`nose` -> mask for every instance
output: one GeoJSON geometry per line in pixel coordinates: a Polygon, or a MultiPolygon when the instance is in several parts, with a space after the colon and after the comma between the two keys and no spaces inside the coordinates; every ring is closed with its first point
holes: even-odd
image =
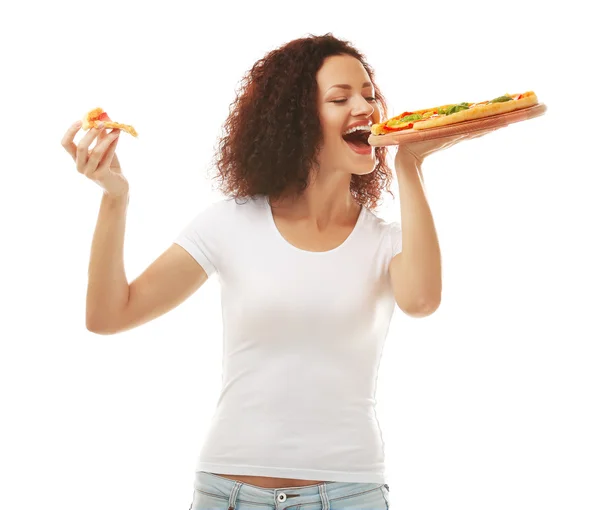
{"type": "Polygon", "coordinates": [[[370,117],[375,111],[375,106],[371,103],[366,100],[367,99],[361,98],[358,102],[353,112],[353,115],[358,117],[363,116],[370,117]]]}

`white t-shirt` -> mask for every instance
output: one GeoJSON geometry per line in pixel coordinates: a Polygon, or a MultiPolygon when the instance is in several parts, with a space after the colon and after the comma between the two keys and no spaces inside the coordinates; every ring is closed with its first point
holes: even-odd
{"type": "Polygon", "coordinates": [[[384,443],[375,410],[377,381],[380,358],[392,316],[396,308],[388,268],[392,257],[403,249],[400,222],[385,222],[363,206],[351,235],[337,248],[324,252],[305,251],[290,244],[280,233],[275,224],[267,197],[258,195],[253,198],[228,198],[205,207],[176,237],[175,243],[187,250],[210,276],[217,272],[221,287],[223,330],[222,388],[210,428],[196,463],[196,470],[215,473],[343,482],[385,483],[384,443]]]}

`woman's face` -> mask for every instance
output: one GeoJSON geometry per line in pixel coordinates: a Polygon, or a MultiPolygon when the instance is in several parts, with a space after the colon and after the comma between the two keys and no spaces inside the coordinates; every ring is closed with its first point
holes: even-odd
{"type": "Polygon", "coordinates": [[[358,59],[347,55],[327,57],[317,75],[319,112],[324,136],[324,144],[319,156],[321,168],[330,171],[362,175],[373,171],[377,161],[375,155],[374,147],[360,143],[348,143],[342,136],[352,125],[358,122],[369,126],[380,121],[380,110],[374,96],[374,89],[368,74],[358,59]]]}

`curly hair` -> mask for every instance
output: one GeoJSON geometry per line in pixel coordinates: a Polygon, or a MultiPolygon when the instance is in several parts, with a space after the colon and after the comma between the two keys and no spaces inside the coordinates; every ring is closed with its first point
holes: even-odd
{"type": "MultiPolygon", "coordinates": [[[[270,52],[256,62],[244,76],[241,89],[237,94],[223,127],[224,135],[219,139],[213,161],[220,180],[219,190],[227,196],[237,198],[264,195],[277,199],[283,195],[299,196],[308,186],[311,168],[318,168],[317,156],[323,140],[317,101],[318,93],[316,75],[327,57],[347,54],[359,60],[367,72],[374,86],[376,100],[383,118],[387,118],[387,103],[374,80],[374,72],[361,53],[348,42],[327,34],[320,36],[313,36],[294,40],[270,52]]],[[[369,209],[377,208],[383,188],[394,196],[391,191],[392,173],[386,161],[387,147],[375,147],[376,165],[374,171],[365,175],[351,175],[350,191],[357,202],[369,209]]]]}

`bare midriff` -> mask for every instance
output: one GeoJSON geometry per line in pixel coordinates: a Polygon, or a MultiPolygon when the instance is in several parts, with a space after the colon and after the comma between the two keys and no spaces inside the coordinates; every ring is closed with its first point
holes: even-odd
{"type": "Polygon", "coordinates": [[[213,473],[215,475],[253,485],[263,488],[274,489],[293,487],[299,487],[313,485],[317,485],[324,482],[323,481],[290,479],[284,478],[279,478],[244,475],[231,475],[227,474],[213,473]]]}

